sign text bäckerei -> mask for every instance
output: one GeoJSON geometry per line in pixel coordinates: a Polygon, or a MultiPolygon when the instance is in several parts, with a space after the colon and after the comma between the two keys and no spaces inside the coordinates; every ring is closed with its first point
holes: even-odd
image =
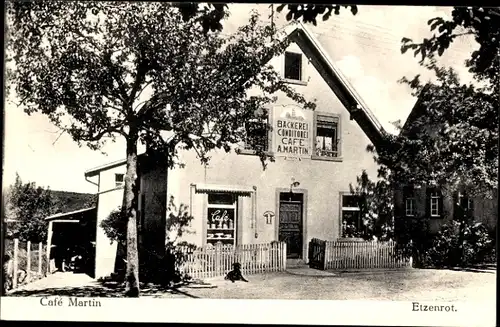
{"type": "Polygon", "coordinates": [[[311,156],[311,121],[306,118],[303,111],[299,108],[276,108],[273,130],[274,136],[274,151],[275,155],[288,156],[297,156],[302,157],[311,156]]]}

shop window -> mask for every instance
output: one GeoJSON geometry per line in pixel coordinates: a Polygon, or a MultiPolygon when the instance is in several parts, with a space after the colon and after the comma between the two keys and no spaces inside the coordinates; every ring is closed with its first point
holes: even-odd
{"type": "Polygon", "coordinates": [[[340,144],[338,129],[339,131],[339,121],[338,117],[334,116],[326,115],[316,115],[316,124],[315,155],[321,157],[327,157],[334,158],[339,157],[339,142],[340,144]]]}
{"type": "Polygon", "coordinates": [[[360,212],[359,202],[360,200],[359,196],[353,195],[348,195],[346,194],[341,197],[342,205],[341,213],[342,217],[342,232],[341,237],[346,238],[358,238],[364,236],[365,228],[360,212]]]}
{"type": "Polygon", "coordinates": [[[207,220],[207,224],[206,243],[214,245],[218,243],[235,245],[236,235],[237,199],[236,195],[223,193],[208,193],[207,220]]]}
{"type": "Polygon", "coordinates": [[[285,66],[284,75],[285,79],[301,81],[302,79],[302,56],[300,53],[286,52],[285,53],[285,66]]]}

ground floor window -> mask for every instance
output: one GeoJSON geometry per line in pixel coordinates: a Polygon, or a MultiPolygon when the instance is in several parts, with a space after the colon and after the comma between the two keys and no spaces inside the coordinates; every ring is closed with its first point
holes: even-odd
{"type": "Polygon", "coordinates": [[[341,206],[342,230],[341,237],[346,238],[357,238],[363,236],[366,229],[361,216],[360,212],[359,201],[359,197],[355,195],[349,194],[342,194],[341,199],[342,208],[341,206]]]}
{"type": "Polygon", "coordinates": [[[235,245],[236,235],[237,199],[236,195],[225,193],[208,193],[207,220],[207,224],[206,243],[214,245],[218,243],[235,245]]]}

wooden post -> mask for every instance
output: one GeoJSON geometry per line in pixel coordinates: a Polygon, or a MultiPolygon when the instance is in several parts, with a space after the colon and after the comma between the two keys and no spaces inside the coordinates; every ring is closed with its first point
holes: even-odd
{"type": "Polygon", "coordinates": [[[19,241],[16,237],[16,239],[14,239],[14,243],[13,260],[13,274],[12,287],[15,289],[17,286],[18,276],[17,278],[18,272],[18,253],[19,241]]]}
{"type": "Polygon", "coordinates": [[[282,246],[282,257],[283,263],[282,265],[283,269],[281,270],[285,271],[286,269],[286,263],[287,253],[286,244],[284,241],[282,244],[283,248],[282,246]]]}
{"type": "Polygon", "coordinates": [[[42,242],[39,242],[38,249],[38,273],[40,277],[42,273],[42,260],[43,246],[42,242]]]}
{"type": "Polygon", "coordinates": [[[26,276],[26,280],[29,284],[31,272],[31,242],[29,241],[27,241],[27,259],[26,276]]]}
{"type": "Polygon", "coordinates": [[[51,273],[50,268],[50,255],[51,249],[52,243],[51,245],[53,230],[53,221],[50,221],[49,224],[48,228],[47,241],[47,247],[46,251],[47,259],[47,274],[49,274],[51,273]]]}

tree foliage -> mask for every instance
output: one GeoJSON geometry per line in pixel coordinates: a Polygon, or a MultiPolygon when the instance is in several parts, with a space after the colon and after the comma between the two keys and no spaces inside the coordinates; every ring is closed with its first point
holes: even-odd
{"type": "Polygon", "coordinates": [[[471,34],[479,45],[479,49],[473,52],[470,58],[466,61],[466,65],[479,81],[487,81],[490,87],[498,92],[500,88],[499,84],[500,68],[500,10],[496,8],[472,7],[454,7],[452,11],[450,20],[446,20],[440,17],[432,18],[427,22],[430,28],[434,33],[430,39],[424,39],[421,43],[416,43],[408,38],[403,38],[401,50],[404,53],[409,50],[413,50],[414,56],[421,55],[421,64],[436,54],[440,56],[445,52],[456,39],[471,34]]]}
{"type": "Polygon", "coordinates": [[[403,37],[401,51],[413,50],[414,55],[421,55],[420,63],[434,75],[435,82],[422,83],[420,75],[410,78],[402,77],[401,82],[407,84],[418,99],[414,110],[418,112],[405,125],[399,136],[387,136],[389,146],[379,153],[380,162],[390,167],[394,172],[393,177],[401,183],[412,184],[433,184],[453,189],[466,186],[471,194],[491,196],[498,184],[498,119],[500,99],[500,11],[495,8],[469,7],[454,7],[450,21],[437,17],[429,20],[428,24],[434,33],[430,39],[424,39],[420,44],[403,37]],[[460,82],[455,70],[438,66],[436,56],[442,55],[456,39],[467,35],[473,35],[479,47],[465,63],[475,78],[475,83],[464,84],[460,82]]]}
{"type": "MultiPolygon", "coordinates": [[[[126,142],[127,168],[123,204],[127,222],[127,295],[138,296],[138,266],[136,221],[137,217],[137,142],[145,143],[154,154],[153,158],[170,167],[179,163],[178,150],[195,151],[202,163],[208,163],[211,150],[222,149],[229,153],[232,146],[245,138],[244,122],[264,114],[263,106],[276,100],[275,94],[280,92],[307,108],[315,107],[285,82],[267,61],[285,50],[289,43],[288,38],[281,38],[272,26],[262,26],[256,13],[252,14],[248,23],[231,36],[225,37],[218,31],[205,31],[203,10],[187,15],[175,4],[159,2],[81,2],[43,1],[29,2],[19,1],[8,4],[8,54],[15,65],[11,73],[11,84],[20,100],[19,106],[29,114],[36,112],[42,113],[77,142],[98,150],[109,139],[123,137],[126,142]],[[248,96],[249,89],[260,89],[261,95],[248,96]]],[[[269,157],[261,150],[260,155],[263,162],[269,157]]]]}
{"type": "Polygon", "coordinates": [[[14,238],[18,238],[22,241],[30,241],[34,243],[42,242],[46,242],[47,238],[48,223],[44,219],[56,212],[58,208],[57,203],[51,194],[50,190],[36,185],[34,182],[23,183],[19,175],[16,174],[16,179],[14,184],[10,186],[6,195],[5,217],[9,222],[9,226],[7,232],[7,236],[14,238]]]}
{"type": "MultiPolygon", "coordinates": [[[[280,4],[276,9],[278,13],[285,12],[287,21],[293,20],[298,21],[302,20],[305,23],[311,23],[317,26],[317,17],[321,16],[323,21],[328,20],[332,14],[339,15],[342,8],[349,9],[354,16],[359,11],[356,5],[321,4],[280,4]]],[[[202,24],[204,31],[219,31],[223,29],[221,21],[228,12],[228,7],[227,3],[210,3],[204,4],[189,2],[183,2],[181,3],[176,3],[185,20],[189,20],[197,16],[198,21],[202,24]]]]}
{"type": "Polygon", "coordinates": [[[411,80],[405,79],[401,80],[412,87],[419,100],[415,109],[420,112],[412,121],[408,122],[399,136],[388,136],[390,146],[379,150],[379,162],[391,168],[392,177],[401,184],[432,185],[446,186],[452,191],[465,186],[471,194],[492,196],[498,184],[498,119],[499,107],[498,96],[473,85],[461,84],[454,70],[441,68],[432,61],[428,66],[435,74],[438,80],[434,83],[422,84],[418,76],[411,80]]]}
{"type": "Polygon", "coordinates": [[[321,16],[323,21],[327,20],[331,17],[332,13],[339,16],[341,8],[349,9],[353,15],[357,15],[358,9],[356,5],[349,5],[327,4],[282,4],[276,8],[278,12],[282,12],[287,7],[287,12],[286,17],[287,21],[295,20],[298,21],[302,20],[305,23],[312,23],[313,25],[317,25],[317,17],[321,16]]]}

